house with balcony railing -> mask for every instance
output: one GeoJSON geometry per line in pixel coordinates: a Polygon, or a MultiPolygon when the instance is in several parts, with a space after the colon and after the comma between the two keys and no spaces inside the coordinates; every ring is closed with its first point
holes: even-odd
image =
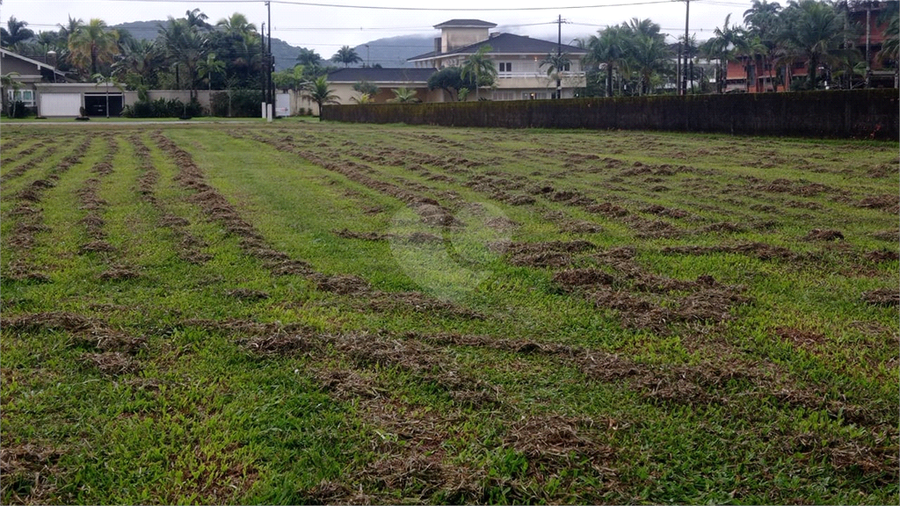
{"type": "Polygon", "coordinates": [[[441,37],[435,38],[435,46],[432,52],[413,57],[408,60],[420,68],[440,69],[447,67],[460,67],[482,47],[489,46],[491,50],[484,55],[494,62],[498,75],[493,88],[483,94],[494,100],[520,100],[553,98],[557,92],[557,77],[559,81],[561,98],[571,98],[576,96],[577,90],[585,86],[585,75],[582,65],[582,58],[588,53],[584,48],[508,33],[490,33],[496,24],[476,19],[455,19],[433,26],[441,31],[441,37]],[[548,65],[543,63],[549,55],[565,54],[569,60],[569,64],[548,76],[548,65]]]}

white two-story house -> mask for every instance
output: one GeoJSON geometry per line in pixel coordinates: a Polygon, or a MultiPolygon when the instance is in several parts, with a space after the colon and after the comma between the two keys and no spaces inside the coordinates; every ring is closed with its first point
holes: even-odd
{"type": "Polygon", "coordinates": [[[548,56],[562,54],[568,56],[569,64],[558,72],[561,88],[561,98],[574,98],[577,89],[585,87],[585,75],[581,60],[588,53],[584,48],[507,33],[490,33],[490,29],[495,28],[496,24],[474,19],[455,19],[433,26],[441,31],[441,37],[435,39],[435,51],[409,58],[417,67],[438,69],[455,66],[463,66],[468,57],[474,54],[483,46],[490,46],[490,51],[485,55],[494,62],[499,75],[492,90],[481,94],[494,100],[550,99],[555,95],[557,87],[557,74],[548,75],[548,66],[542,64],[548,56]]]}

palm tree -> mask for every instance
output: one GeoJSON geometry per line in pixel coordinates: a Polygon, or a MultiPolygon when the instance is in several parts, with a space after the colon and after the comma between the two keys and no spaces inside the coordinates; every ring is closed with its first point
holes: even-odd
{"type": "Polygon", "coordinates": [[[346,45],[343,46],[332,56],[331,61],[344,64],[345,68],[352,64],[359,63],[363,61],[361,57],[357,54],[355,50],[346,45]]]}
{"type": "MultiPolygon", "coordinates": [[[[171,64],[176,69],[176,81],[178,81],[179,72],[182,67],[186,73],[187,87],[191,92],[192,99],[195,98],[197,71],[200,61],[206,56],[207,46],[207,38],[195,27],[190,26],[186,19],[175,19],[170,16],[167,25],[160,27],[160,35],[162,36],[166,52],[171,64]]],[[[177,83],[179,88],[184,89],[184,84],[177,83]]]]}
{"type": "Polygon", "coordinates": [[[309,83],[303,93],[312,100],[318,104],[320,118],[323,105],[328,104],[339,104],[338,95],[335,94],[328,84],[326,76],[320,76],[320,77],[309,83]]]}
{"type": "Polygon", "coordinates": [[[884,37],[885,37],[881,51],[878,53],[877,57],[881,59],[889,59],[896,62],[900,57],[900,33],[900,18],[894,16],[889,21],[883,33],[884,37]]]}
{"type": "Polygon", "coordinates": [[[15,117],[15,92],[21,88],[20,82],[14,78],[19,76],[19,72],[10,72],[0,76],[0,98],[2,98],[2,102],[3,110],[7,112],[9,117],[15,117]],[[11,114],[8,109],[7,98],[7,89],[11,89],[13,92],[13,97],[14,99],[12,104],[13,108],[11,114]]]}
{"type": "Polygon", "coordinates": [[[308,66],[319,66],[322,61],[322,57],[314,50],[303,47],[299,48],[299,53],[296,59],[301,65],[308,66]]]}
{"type": "Polygon", "coordinates": [[[373,96],[368,93],[361,93],[359,97],[352,97],[351,100],[357,104],[361,104],[359,105],[374,103],[373,96]]]}
{"type": "Polygon", "coordinates": [[[749,29],[750,34],[758,39],[758,48],[764,50],[758,55],[762,57],[762,68],[769,70],[769,79],[773,86],[773,92],[778,90],[772,73],[777,53],[780,48],[777,40],[777,36],[780,29],[780,19],[778,15],[781,9],[780,3],[774,2],[769,3],[765,0],[753,0],[752,7],[744,12],[743,18],[749,29]]]}
{"type": "Polygon", "coordinates": [[[606,96],[610,98],[613,94],[613,70],[623,71],[627,66],[627,42],[623,27],[617,25],[608,27],[599,31],[597,36],[592,36],[587,40],[585,45],[588,53],[585,57],[586,63],[597,65],[601,70],[605,66],[606,74],[606,96]]]}
{"type": "Polygon", "coordinates": [[[105,76],[103,74],[97,73],[92,76],[92,77],[96,84],[95,86],[105,85],[106,117],[110,119],[109,104],[109,86],[113,86],[121,90],[123,90],[122,84],[118,82],[113,75],[105,76]]]}
{"type": "Polygon", "coordinates": [[[24,21],[19,21],[13,16],[11,16],[7,24],[7,28],[0,28],[0,42],[3,46],[8,47],[12,46],[20,42],[30,39],[34,36],[34,32],[26,27],[28,23],[24,21]]]}
{"type": "Polygon", "coordinates": [[[213,53],[208,53],[206,59],[200,60],[198,63],[198,73],[201,78],[206,78],[208,85],[208,91],[211,91],[211,82],[213,74],[223,74],[225,70],[225,64],[223,61],[216,59],[216,55],[213,53]]]}
{"type": "Polygon", "coordinates": [[[56,25],[60,27],[59,32],[60,36],[67,42],[69,37],[71,36],[81,28],[84,24],[83,20],[79,18],[73,18],[69,16],[66,25],[58,24],[56,25]]]}
{"type": "Polygon", "coordinates": [[[395,98],[388,100],[389,102],[398,103],[417,103],[422,101],[416,97],[417,91],[413,89],[409,89],[405,87],[400,87],[393,90],[394,95],[395,93],[395,98]]]}
{"type": "Polygon", "coordinates": [[[829,4],[812,0],[800,0],[799,2],[793,1],[784,12],[786,21],[781,34],[781,39],[785,46],[786,58],[791,61],[807,61],[807,87],[814,90],[817,86],[817,72],[820,64],[828,64],[836,60],[846,35],[844,18],[829,4]]]}
{"type": "Polygon", "coordinates": [[[492,86],[498,74],[495,64],[492,60],[485,55],[493,49],[489,44],[482,46],[463,63],[460,76],[464,80],[473,77],[475,82],[476,100],[480,100],[479,93],[480,86],[492,86]]]}
{"type": "Polygon", "coordinates": [[[750,92],[751,79],[754,83],[754,87],[757,87],[758,77],[756,70],[762,66],[759,63],[767,49],[756,35],[743,29],[739,29],[734,40],[735,46],[733,50],[735,54],[741,61],[747,77],[745,81],[745,91],[750,92]]]}
{"type": "Polygon", "coordinates": [[[628,23],[623,25],[623,35],[625,39],[626,55],[629,69],[636,72],[640,83],[638,87],[639,94],[650,92],[652,88],[652,83],[659,74],[669,70],[670,51],[665,42],[665,35],[660,33],[660,25],[647,19],[632,18],[628,23]]]}
{"type": "Polygon", "coordinates": [[[117,41],[118,33],[114,30],[108,30],[105,21],[94,17],[87,25],[82,25],[68,37],[69,58],[74,66],[91,75],[98,73],[100,64],[111,63],[118,51],[117,41]]]}
{"type": "Polygon", "coordinates": [[[554,54],[550,53],[542,60],[540,66],[542,67],[547,66],[547,76],[551,78],[555,76],[556,82],[556,99],[561,99],[561,72],[566,71],[570,68],[571,61],[567,53],[554,54]]]}
{"type": "Polygon", "coordinates": [[[730,24],[730,14],[728,14],[725,19],[722,27],[715,28],[713,36],[702,45],[701,51],[706,57],[717,61],[717,92],[720,93],[727,91],[727,62],[734,59],[734,49],[741,43],[742,31],[735,25],[730,24]]]}
{"type": "Polygon", "coordinates": [[[124,54],[112,65],[113,75],[134,87],[138,87],[151,85],[159,68],[164,62],[164,55],[155,41],[148,40],[132,39],[124,48],[124,54]]]}
{"type": "Polygon", "coordinates": [[[186,11],[186,20],[189,27],[196,28],[200,30],[206,30],[212,27],[206,21],[208,20],[208,16],[201,12],[199,8],[194,8],[196,9],[186,11]]]}
{"type": "Polygon", "coordinates": [[[255,33],[256,29],[255,25],[251,24],[246,17],[246,16],[240,13],[233,13],[230,17],[220,19],[216,24],[216,26],[224,30],[224,32],[230,36],[243,38],[249,34],[255,33]]]}

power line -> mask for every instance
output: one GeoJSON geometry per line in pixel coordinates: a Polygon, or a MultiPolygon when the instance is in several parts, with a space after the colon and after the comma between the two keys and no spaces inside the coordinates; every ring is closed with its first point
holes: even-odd
{"type": "MultiPolygon", "coordinates": [[[[580,5],[548,7],[488,7],[466,8],[438,7],[414,7],[384,6],[341,4],[318,2],[311,2],[299,0],[269,0],[274,4],[316,7],[339,8],[369,10],[404,11],[435,12],[509,12],[594,9],[612,7],[628,7],[632,6],[670,3],[670,0],[649,0],[633,2],[606,4],[580,5]]],[[[99,2],[122,3],[178,3],[187,4],[210,3],[230,4],[235,3],[264,3],[266,0],[94,0],[99,2]]]]}

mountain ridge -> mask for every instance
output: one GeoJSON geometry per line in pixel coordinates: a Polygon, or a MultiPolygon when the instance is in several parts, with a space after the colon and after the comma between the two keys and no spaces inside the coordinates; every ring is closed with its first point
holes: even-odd
{"type": "MultiPolygon", "coordinates": [[[[431,51],[433,47],[433,38],[429,36],[417,35],[403,35],[377,39],[358,45],[353,48],[363,60],[362,64],[353,66],[368,65],[380,65],[385,68],[392,67],[406,68],[414,66],[407,62],[408,58],[431,51]]],[[[275,61],[275,70],[279,71],[293,68],[296,64],[296,58],[301,48],[290,44],[273,36],[272,41],[272,51],[275,61]]],[[[152,20],[148,21],[134,21],[115,25],[111,28],[128,30],[134,38],[144,40],[155,40],[159,33],[160,26],[166,24],[167,20],[152,20]]],[[[321,55],[324,61],[328,61],[331,55],[321,55]]]]}

